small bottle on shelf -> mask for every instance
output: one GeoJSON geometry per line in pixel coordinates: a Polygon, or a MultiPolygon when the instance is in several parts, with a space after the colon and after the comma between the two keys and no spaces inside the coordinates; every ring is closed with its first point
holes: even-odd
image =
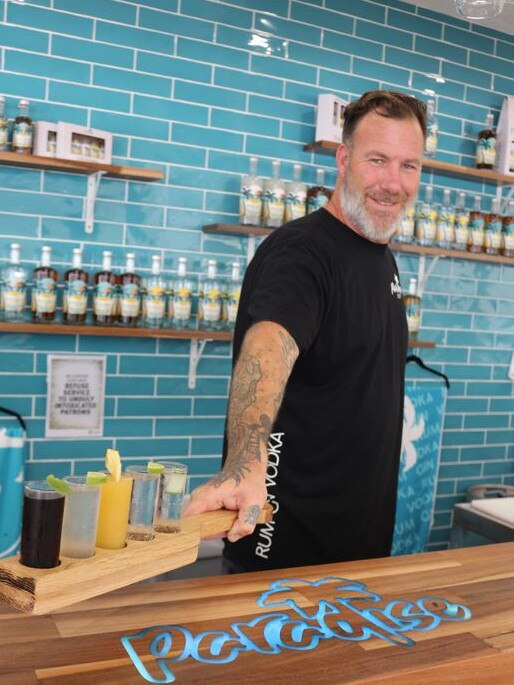
{"type": "Polygon", "coordinates": [[[64,323],[77,324],[84,323],[86,319],[88,296],[88,285],[89,275],[82,267],[82,250],[76,247],[73,251],[73,257],[72,268],[65,272],[64,277],[63,316],[64,323]]]}
{"type": "Polygon", "coordinates": [[[507,214],[503,217],[502,224],[502,228],[503,238],[502,242],[503,246],[503,255],[509,257],[514,257],[514,200],[510,200],[509,202],[507,214]]]}
{"type": "Polygon", "coordinates": [[[433,188],[430,184],[425,187],[425,196],[424,201],[418,203],[418,210],[416,224],[416,233],[417,241],[420,245],[429,246],[434,244],[436,236],[437,218],[437,206],[433,201],[433,188]]]}
{"type": "Polygon", "coordinates": [[[168,303],[168,315],[172,328],[179,329],[187,329],[191,327],[192,321],[193,284],[187,273],[187,259],[181,256],[178,261],[178,272],[176,278],[171,281],[168,303]]]}
{"type": "Polygon", "coordinates": [[[94,275],[93,317],[93,322],[98,325],[112,325],[116,322],[117,310],[117,277],[112,271],[112,251],[103,251],[102,256],[102,269],[94,275]]]}
{"type": "Polygon", "coordinates": [[[497,135],[493,125],[493,113],[487,113],[485,127],[480,133],[479,131],[476,150],[476,167],[480,169],[493,169],[496,159],[496,151],[497,135]]]}
{"type": "Polygon", "coordinates": [[[430,157],[435,157],[437,151],[438,141],[438,135],[439,129],[437,120],[435,114],[435,100],[429,99],[427,102],[427,133],[425,141],[425,156],[430,157]]]}
{"type": "Polygon", "coordinates": [[[293,171],[293,180],[287,184],[286,189],[285,212],[285,221],[291,221],[305,216],[306,212],[306,199],[307,187],[301,180],[301,172],[302,168],[300,164],[294,164],[293,171]]]}
{"type": "Polygon", "coordinates": [[[51,265],[51,247],[47,246],[42,247],[40,266],[33,270],[32,301],[32,317],[34,321],[46,323],[54,321],[56,312],[58,272],[51,265]]]}
{"type": "Polygon", "coordinates": [[[484,215],[481,210],[481,195],[474,195],[474,208],[470,213],[468,230],[469,228],[469,240],[468,238],[469,251],[475,253],[479,253],[483,251],[484,245],[484,215]]]}
{"type": "Polygon", "coordinates": [[[227,288],[223,301],[223,319],[225,326],[228,330],[232,330],[235,325],[241,292],[242,280],[240,271],[241,267],[239,262],[235,261],[232,265],[231,277],[227,284],[227,288]]]}
{"type": "Polygon", "coordinates": [[[420,326],[421,306],[421,298],[418,293],[418,285],[417,278],[409,278],[408,292],[404,295],[403,299],[406,312],[409,336],[410,339],[417,339],[420,326]]]}
{"type": "Polygon", "coordinates": [[[280,160],[273,160],[272,165],[272,177],[266,180],[264,184],[263,217],[263,226],[268,227],[278,227],[282,225],[284,221],[285,199],[285,183],[279,179],[280,171],[280,160]]]}
{"type": "Polygon", "coordinates": [[[245,225],[254,225],[259,226],[261,221],[263,197],[263,183],[262,179],[257,173],[258,158],[254,157],[250,158],[249,174],[243,176],[241,184],[240,201],[240,224],[245,225]]]}
{"type": "Polygon", "coordinates": [[[166,311],[166,284],[161,272],[161,257],[153,254],[152,259],[151,275],[144,279],[143,310],[143,318],[145,326],[153,328],[161,328],[164,322],[166,311]]]}
{"type": "Polygon", "coordinates": [[[208,261],[208,268],[206,276],[200,279],[198,306],[198,324],[200,329],[207,330],[220,330],[222,319],[222,288],[221,283],[217,275],[217,261],[212,259],[208,261]]]}
{"type": "Polygon", "coordinates": [[[8,121],[5,115],[5,97],[0,95],[0,151],[5,151],[8,149],[9,139],[9,130],[8,121]]]}
{"type": "Polygon", "coordinates": [[[325,174],[325,170],[322,168],[316,168],[316,180],[315,185],[308,188],[307,193],[307,215],[322,207],[330,200],[332,193],[324,184],[325,174]]]}
{"type": "Polygon", "coordinates": [[[469,213],[465,207],[466,195],[465,191],[459,191],[457,195],[457,201],[455,207],[455,241],[452,247],[457,250],[462,251],[466,251],[468,246],[469,238],[469,213]]]}
{"type": "Polygon", "coordinates": [[[414,238],[416,219],[416,209],[414,203],[405,209],[399,224],[398,230],[394,237],[394,240],[401,243],[413,243],[414,238]]]}
{"type": "Polygon", "coordinates": [[[3,267],[0,273],[2,302],[3,313],[5,321],[17,322],[24,320],[26,300],[26,292],[28,272],[21,264],[20,259],[20,245],[14,242],[10,247],[10,256],[8,264],[3,267]]]}
{"type": "Polygon", "coordinates": [[[451,190],[446,188],[443,191],[443,197],[437,219],[437,245],[442,248],[447,249],[453,245],[455,238],[455,213],[451,205],[451,190]]]}
{"type": "Polygon", "coordinates": [[[119,310],[118,323],[124,326],[131,327],[136,327],[139,321],[141,302],[141,277],[135,271],[135,254],[129,252],[126,256],[126,262],[125,271],[118,276],[119,296],[119,310]]]}
{"type": "Polygon", "coordinates": [[[500,214],[500,198],[495,197],[491,199],[491,212],[485,216],[484,237],[484,249],[487,254],[498,255],[502,246],[502,218],[500,214]]]}
{"type": "Polygon", "coordinates": [[[14,126],[12,144],[12,151],[21,154],[29,155],[32,153],[33,141],[33,123],[28,114],[29,106],[30,104],[28,100],[24,99],[19,101],[18,108],[18,115],[14,122],[14,126]]]}

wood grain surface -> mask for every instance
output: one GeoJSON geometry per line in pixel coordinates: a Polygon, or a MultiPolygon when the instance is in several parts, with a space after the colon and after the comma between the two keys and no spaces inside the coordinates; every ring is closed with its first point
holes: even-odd
{"type": "MultiPolygon", "coordinates": [[[[330,577],[351,579],[365,583],[368,589],[381,595],[381,607],[394,600],[414,601],[425,596],[435,596],[470,607],[472,618],[466,621],[444,621],[432,631],[406,633],[416,643],[412,646],[401,646],[376,638],[356,643],[335,638],[321,640],[315,649],[304,651],[283,650],[276,654],[264,654],[253,651],[241,652],[235,660],[227,664],[199,662],[190,657],[169,665],[179,685],[283,685],[310,684],[329,685],[428,685],[454,683],[465,685],[512,685],[514,681],[514,542],[452,551],[268,572],[131,585],[44,616],[25,615],[9,607],[0,607],[0,685],[133,685],[147,682],[135,668],[119,638],[153,626],[182,625],[195,636],[205,631],[229,631],[234,621],[247,623],[271,610],[257,605],[256,601],[274,580],[293,578],[314,581],[330,577]]],[[[330,594],[330,585],[323,587],[296,585],[289,596],[307,612],[330,594]]],[[[142,650],[140,657],[157,682],[166,682],[149,651],[142,650]]],[[[262,630],[255,626],[248,633],[256,644],[263,644],[262,630]]],[[[167,656],[178,656],[183,646],[178,639],[167,656]]]]}

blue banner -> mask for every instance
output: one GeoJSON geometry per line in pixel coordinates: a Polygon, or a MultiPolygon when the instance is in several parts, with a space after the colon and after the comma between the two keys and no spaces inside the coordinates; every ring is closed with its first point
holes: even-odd
{"type": "Polygon", "coordinates": [[[23,493],[24,463],[24,445],[25,441],[24,432],[21,428],[2,428],[0,432],[0,558],[14,556],[18,551],[20,539],[23,493]]]}
{"type": "Polygon", "coordinates": [[[406,386],[401,459],[394,535],[391,555],[397,555],[414,553],[424,551],[429,539],[432,522],[439,465],[441,443],[447,390],[433,383],[419,384],[415,386],[406,386]]]}

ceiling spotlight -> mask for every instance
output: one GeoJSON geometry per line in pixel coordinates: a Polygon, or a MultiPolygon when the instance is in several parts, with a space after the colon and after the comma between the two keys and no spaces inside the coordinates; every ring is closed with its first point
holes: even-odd
{"type": "Polygon", "coordinates": [[[504,8],[505,4],[505,0],[454,0],[457,11],[460,15],[468,19],[475,20],[481,20],[494,18],[500,14],[504,8]]]}

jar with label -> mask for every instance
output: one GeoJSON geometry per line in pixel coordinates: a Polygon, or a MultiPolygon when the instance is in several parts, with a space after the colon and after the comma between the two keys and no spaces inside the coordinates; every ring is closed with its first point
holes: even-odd
{"type": "Polygon", "coordinates": [[[249,174],[243,176],[241,183],[240,200],[240,224],[245,225],[255,225],[259,226],[261,221],[263,197],[263,182],[261,177],[257,173],[258,158],[251,156],[250,161],[249,174]]]}
{"type": "Polygon", "coordinates": [[[491,212],[485,216],[484,237],[484,246],[486,254],[499,255],[502,244],[502,218],[500,214],[500,198],[494,197],[491,201],[491,212]]]}
{"type": "Polygon", "coordinates": [[[478,135],[476,154],[476,167],[483,169],[493,169],[496,159],[497,134],[493,126],[493,113],[487,113],[485,127],[478,135]]]}
{"type": "Polygon", "coordinates": [[[126,257],[126,262],[125,271],[118,276],[119,294],[119,316],[118,321],[121,325],[131,327],[136,327],[139,321],[141,306],[141,277],[135,271],[135,254],[129,252],[126,257]]]}
{"type": "Polygon", "coordinates": [[[481,210],[481,195],[474,195],[474,207],[469,216],[469,223],[468,227],[469,233],[469,251],[475,253],[479,253],[483,251],[484,245],[484,228],[485,224],[484,215],[481,210]]]}
{"type": "Polygon", "coordinates": [[[455,240],[455,213],[451,203],[451,190],[446,188],[443,191],[443,197],[437,219],[437,245],[442,248],[447,249],[451,247],[455,240]]]}
{"type": "Polygon", "coordinates": [[[433,201],[433,188],[430,184],[425,187],[425,197],[423,202],[418,203],[418,208],[416,220],[416,232],[417,242],[421,245],[429,246],[435,244],[437,224],[437,206],[433,201]]]}
{"type": "Polygon", "coordinates": [[[273,159],[272,166],[272,177],[266,180],[264,184],[263,215],[263,226],[268,227],[278,227],[282,225],[284,221],[285,205],[285,183],[279,179],[280,169],[280,161],[273,159]]]}
{"type": "Polygon", "coordinates": [[[316,181],[314,186],[309,187],[307,194],[307,214],[309,214],[324,206],[330,199],[332,195],[332,191],[325,187],[324,183],[325,175],[325,170],[322,168],[316,168],[316,181]]]}
{"type": "Polygon", "coordinates": [[[161,328],[164,322],[166,311],[166,284],[161,271],[161,257],[153,254],[152,259],[151,275],[144,279],[143,284],[143,320],[145,326],[153,328],[161,328]]]}
{"type": "Polygon", "coordinates": [[[242,280],[240,272],[241,268],[240,263],[236,261],[232,263],[231,277],[227,284],[227,288],[223,301],[223,320],[226,328],[232,330],[235,325],[241,292],[242,280]]]}
{"type": "Polygon", "coordinates": [[[84,323],[86,319],[88,298],[88,284],[89,276],[87,272],[82,269],[82,250],[76,247],[73,251],[73,261],[72,268],[64,273],[63,318],[64,323],[74,323],[72,324],[84,323]]]}
{"type": "Polygon", "coordinates": [[[412,243],[414,239],[416,216],[416,210],[413,205],[406,208],[402,216],[398,230],[394,237],[394,240],[401,243],[412,243]]]}
{"type": "Polygon", "coordinates": [[[408,326],[409,338],[413,339],[417,339],[420,326],[421,308],[421,298],[418,293],[418,284],[416,278],[410,278],[409,283],[408,292],[404,295],[403,299],[406,311],[407,321],[408,326]]]}
{"type": "Polygon", "coordinates": [[[102,269],[94,275],[93,317],[93,322],[98,325],[112,325],[116,322],[117,310],[117,276],[112,271],[112,251],[103,251],[102,256],[102,269]]]}
{"type": "Polygon", "coordinates": [[[191,327],[192,321],[193,284],[187,273],[187,259],[184,257],[180,257],[178,263],[178,270],[177,277],[171,280],[168,298],[168,316],[172,327],[178,329],[187,329],[191,327]]]}
{"type": "Polygon", "coordinates": [[[216,260],[209,260],[207,274],[200,282],[198,304],[198,324],[200,329],[207,330],[219,330],[222,325],[222,286],[220,280],[217,276],[217,265],[216,260]]]}
{"type": "Polygon", "coordinates": [[[455,241],[452,247],[457,250],[462,251],[466,251],[468,247],[469,237],[469,213],[465,207],[466,197],[466,193],[463,191],[458,191],[457,200],[455,207],[455,241]]]}
{"type": "Polygon", "coordinates": [[[435,100],[429,99],[427,102],[427,132],[425,142],[425,156],[430,157],[435,157],[437,151],[439,127],[435,114],[435,100]]]}
{"type": "Polygon", "coordinates": [[[307,188],[305,184],[301,182],[301,172],[302,168],[300,164],[294,164],[293,171],[293,179],[286,187],[285,214],[285,220],[288,221],[294,220],[305,216],[306,212],[306,196],[307,188]]]}
{"type": "Polygon", "coordinates": [[[27,270],[21,265],[20,258],[20,245],[14,242],[10,247],[10,254],[9,263],[2,268],[0,275],[1,307],[3,311],[3,316],[6,321],[23,321],[25,312],[27,279],[28,275],[27,270]]]}
{"type": "Polygon", "coordinates": [[[514,257],[514,200],[510,200],[509,202],[507,214],[503,218],[502,222],[503,244],[503,255],[509,257],[514,257]]]}
{"type": "Polygon", "coordinates": [[[33,141],[33,123],[28,114],[29,106],[30,104],[28,100],[23,99],[19,101],[18,108],[18,115],[14,122],[12,145],[13,152],[30,155],[32,153],[33,141]]]}
{"type": "Polygon", "coordinates": [[[5,100],[4,96],[0,96],[0,151],[5,151],[8,149],[9,139],[9,130],[8,121],[5,115],[5,100]]]}
{"type": "Polygon", "coordinates": [[[51,247],[47,246],[43,246],[41,256],[40,266],[33,270],[32,301],[32,317],[34,321],[46,323],[54,321],[56,312],[58,272],[51,265],[51,247]]]}

